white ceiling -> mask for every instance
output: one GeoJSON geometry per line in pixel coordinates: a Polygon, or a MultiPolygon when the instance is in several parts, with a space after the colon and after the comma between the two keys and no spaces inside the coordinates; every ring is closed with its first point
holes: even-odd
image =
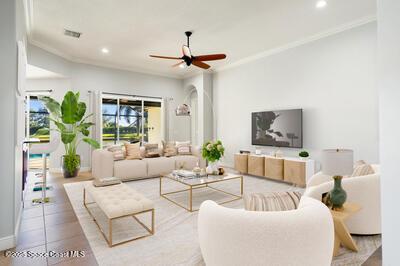
{"type": "Polygon", "coordinates": [[[67,0],[33,0],[33,6],[30,30],[30,39],[32,43],[76,61],[177,77],[188,76],[199,70],[194,67],[183,69],[170,67],[175,61],[150,58],[149,54],[180,56],[181,46],[187,41],[183,33],[188,30],[194,31],[191,41],[192,54],[226,53],[228,58],[222,62],[211,62],[212,69],[223,67],[254,55],[314,36],[359,21],[364,21],[374,17],[376,13],[376,0],[327,0],[328,4],[324,9],[315,9],[316,0],[153,0],[67,0]],[[64,28],[84,33],[79,40],[63,35],[64,28]],[[107,47],[111,52],[107,55],[100,53],[101,47],[107,47]]]}

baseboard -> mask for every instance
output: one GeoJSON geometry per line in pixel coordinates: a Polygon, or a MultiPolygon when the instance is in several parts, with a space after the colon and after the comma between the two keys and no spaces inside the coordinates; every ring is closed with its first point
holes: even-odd
{"type": "Polygon", "coordinates": [[[0,249],[1,251],[9,249],[15,247],[15,235],[11,235],[1,238],[0,239],[0,249]]]}
{"type": "MultiPolygon", "coordinates": [[[[62,173],[62,169],[60,168],[49,168],[49,172],[54,173],[62,173]]],[[[80,170],[82,172],[86,172],[91,171],[91,168],[89,167],[81,167],[80,170]]]]}

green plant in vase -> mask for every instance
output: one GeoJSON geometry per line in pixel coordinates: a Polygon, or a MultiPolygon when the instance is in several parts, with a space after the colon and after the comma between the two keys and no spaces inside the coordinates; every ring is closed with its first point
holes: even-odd
{"type": "Polygon", "coordinates": [[[219,140],[218,140],[214,142],[210,141],[208,141],[203,144],[202,151],[202,157],[208,161],[209,162],[209,166],[207,168],[207,173],[214,173],[218,172],[218,167],[217,163],[224,154],[224,148],[221,141],[219,140]]]}
{"type": "Polygon", "coordinates": [[[61,104],[52,98],[47,96],[40,96],[39,99],[43,102],[50,114],[50,119],[56,126],[55,130],[59,132],[61,136],[61,140],[65,148],[65,154],[63,157],[63,163],[64,177],[73,177],[77,176],[80,166],[80,157],[77,153],[77,148],[82,141],[96,148],[100,147],[99,143],[95,140],[88,137],[90,134],[89,128],[93,126],[95,123],[85,121],[93,114],[85,115],[86,111],[86,104],[79,101],[79,92],[75,93],[69,90],[65,95],[61,104]]]}

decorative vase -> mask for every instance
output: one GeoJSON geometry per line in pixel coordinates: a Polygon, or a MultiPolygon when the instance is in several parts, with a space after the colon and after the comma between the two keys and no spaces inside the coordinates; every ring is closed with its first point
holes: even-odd
{"type": "Polygon", "coordinates": [[[218,174],[218,161],[213,161],[215,162],[208,162],[208,165],[206,169],[207,174],[218,174]]]}
{"type": "Polygon", "coordinates": [[[345,190],[342,187],[342,176],[335,176],[333,177],[334,181],[334,187],[330,192],[330,201],[332,205],[332,209],[335,210],[339,210],[343,208],[343,204],[344,204],[347,198],[347,194],[345,190]]]}
{"type": "Polygon", "coordinates": [[[80,156],[78,155],[76,155],[79,162],[78,166],[75,168],[73,172],[71,172],[67,169],[65,161],[65,156],[66,155],[62,156],[62,166],[63,174],[64,178],[69,178],[76,177],[78,175],[80,168],[80,156]]]}

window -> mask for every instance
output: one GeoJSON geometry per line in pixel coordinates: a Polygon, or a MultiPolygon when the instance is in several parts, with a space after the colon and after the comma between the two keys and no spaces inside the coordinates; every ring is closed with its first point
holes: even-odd
{"type": "Polygon", "coordinates": [[[103,130],[103,134],[102,138],[103,142],[103,146],[125,142],[133,143],[138,142],[160,143],[162,134],[161,129],[161,100],[157,101],[148,101],[143,99],[125,98],[113,98],[103,98],[102,102],[103,130]]]}
{"type": "Polygon", "coordinates": [[[42,102],[38,100],[37,96],[29,96],[29,137],[39,138],[41,142],[49,142],[50,136],[49,124],[50,124],[49,114],[42,102]],[[40,130],[40,132],[37,131],[40,130]]]}

